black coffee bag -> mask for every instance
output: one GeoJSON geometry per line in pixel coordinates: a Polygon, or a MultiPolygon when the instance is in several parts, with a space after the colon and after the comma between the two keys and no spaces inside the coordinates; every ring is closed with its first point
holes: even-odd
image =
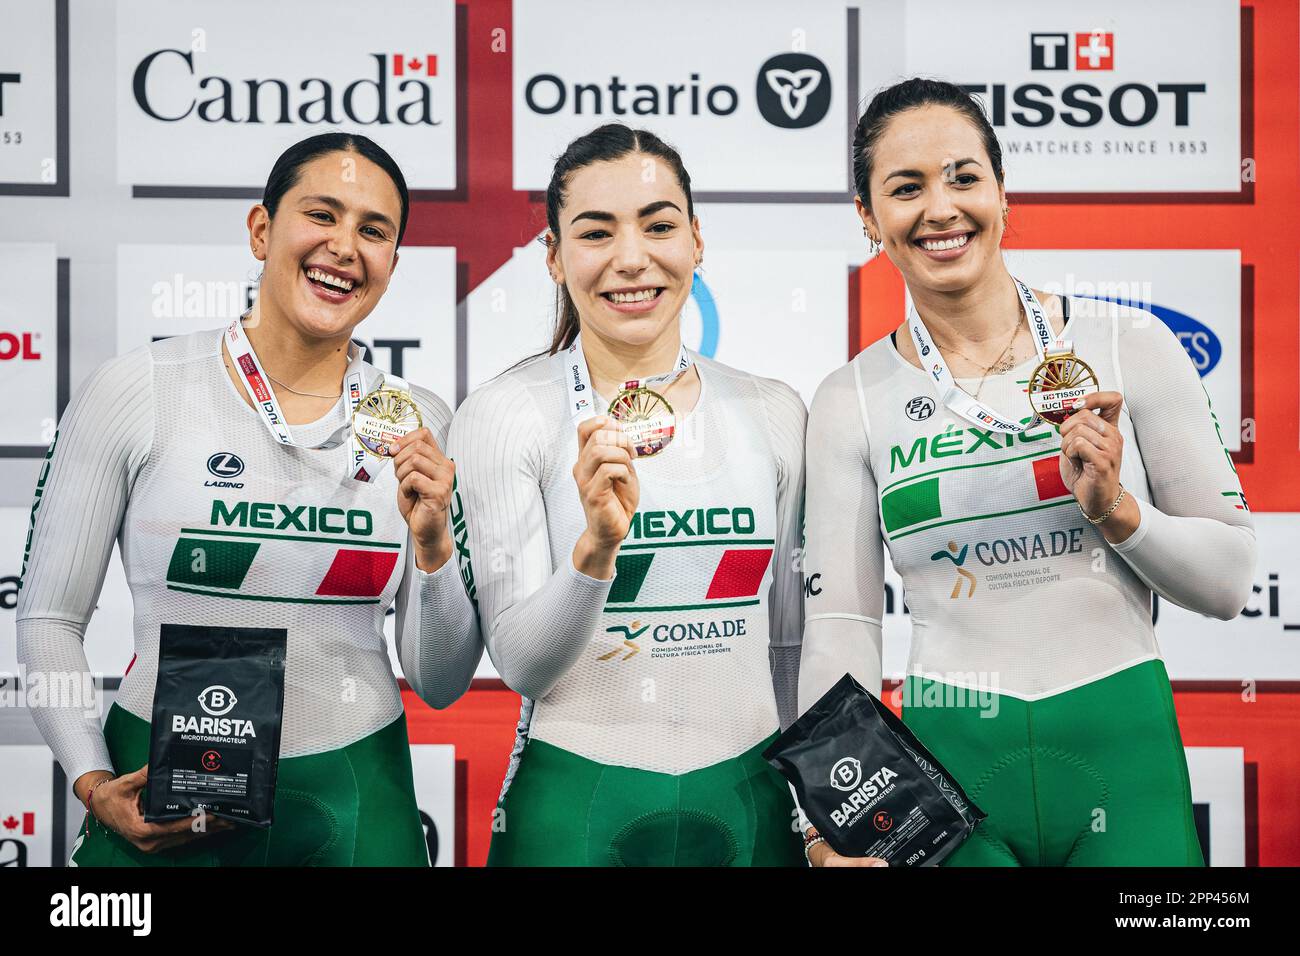
{"type": "Polygon", "coordinates": [[[284,696],[284,664],[287,633],[286,629],[161,625],[157,680],[153,706],[145,820],[153,822],[187,817],[200,809],[214,815],[260,827],[272,825],[284,696]]]}
{"type": "Polygon", "coordinates": [[[959,847],[986,815],[970,801],[963,790],[907,727],[883,704],[847,674],[767,748],[762,755],[792,783],[804,813],[835,852],[845,856],[881,857],[892,866],[935,866],[959,847]]]}

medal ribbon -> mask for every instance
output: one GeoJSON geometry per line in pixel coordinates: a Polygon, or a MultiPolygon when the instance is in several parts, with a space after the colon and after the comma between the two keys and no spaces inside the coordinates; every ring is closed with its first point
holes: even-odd
{"type": "MultiPolygon", "coordinates": [[[[584,420],[595,415],[591,398],[594,394],[579,334],[567,351],[565,379],[568,390],[571,419],[584,420]]],[[[629,380],[621,384],[619,392],[640,388],[650,389],[655,386],[670,385],[693,366],[693,360],[683,344],[671,371],[646,378],[629,380]]]]}
{"type": "MultiPolygon", "coordinates": [[[[1036,425],[1040,419],[1036,415],[1025,425],[1010,420],[967,393],[958,386],[938,348],[933,341],[913,304],[909,310],[908,323],[918,355],[923,363],[929,363],[928,371],[936,383],[941,399],[947,408],[975,425],[997,432],[1016,434],[1025,432],[1036,425]]],[[[1072,351],[1072,343],[1066,341],[1057,343],[1044,309],[1029,286],[1012,276],[1033,335],[1033,339],[1039,362],[1043,361],[1049,350],[1072,351]]]]}
{"type": "MultiPolygon", "coordinates": [[[[349,477],[366,482],[372,481],[382,461],[368,468],[365,460],[368,454],[353,432],[351,423],[352,415],[363,399],[362,351],[354,342],[349,345],[349,362],[345,376],[344,394],[348,402],[348,422],[338,428],[317,445],[305,445],[293,439],[275,393],[248,338],[243,332],[242,323],[247,313],[231,322],[226,332],[226,342],[237,372],[268,430],[280,444],[317,450],[332,449],[342,444],[346,436],[350,437],[352,450],[349,468],[349,477]]],[[[400,377],[385,375],[380,384],[409,393],[409,385],[400,377]]]]}

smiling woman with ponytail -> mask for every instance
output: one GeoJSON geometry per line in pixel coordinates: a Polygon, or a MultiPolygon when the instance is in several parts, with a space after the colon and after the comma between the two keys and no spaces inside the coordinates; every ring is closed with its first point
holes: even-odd
{"type": "Polygon", "coordinates": [[[789,788],[759,755],[794,705],[801,624],[801,579],[797,567],[805,408],[789,386],[725,366],[684,347],[679,324],[704,247],[687,173],[677,153],[649,132],[609,124],[573,141],[557,162],[547,195],[548,268],[559,289],[557,327],[550,349],[476,390],[458,411],[449,440],[458,465],[486,645],[501,676],[525,700],[488,858],[491,865],[786,865],[802,861],[789,788]]]}

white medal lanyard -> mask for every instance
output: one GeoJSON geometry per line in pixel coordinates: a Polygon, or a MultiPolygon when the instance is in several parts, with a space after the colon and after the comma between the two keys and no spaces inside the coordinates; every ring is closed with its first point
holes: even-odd
{"type": "MultiPolygon", "coordinates": [[[[584,420],[594,416],[593,399],[594,394],[579,334],[567,351],[565,380],[568,388],[571,419],[584,420]]],[[[683,344],[680,349],[672,370],[666,373],[645,378],[629,380],[621,384],[619,392],[639,388],[651,388],[662,385],[670,385],[692,367],[693,360],[683,344]]]]}
{"type": "MultiPolygon", "coordinates": [[[[1010,420],[961,389],[956,383],[940,351],[933,341],[914,305],[909,309],[908,323],[917,352],[923,364],[929,363],[927,370],[936,382],[941,399],[949,409],[975,425],[1001,433],[1020,434],[1035,426],[1039,420],[1037,415],[1025,424],[1010,420]]],[[[1069,342],[1057,343],[1044,309],[1028,285],[1016,278],[1012,277],[1020,297],[1025,314],[1029,322],[1038,359],[1041,363],[1049,350],[1070,350],[1073,344],[1069,342]]]]}
{"type": "MultiPolygon", "coordinates": [[[[365,482],[373,481],[378,469],[375,463],[366,462],[367,454],[352,429],[352,417],[363,398],[362,351],[354,342],[350,344],[349,362],[344,381],[344,392],[348,402],[348,421],[318,444],[306,445],[294,440],[269,379],[242,328],[244,314],[233,321],[226,331],[226,343],[237,372],[268,430],[280,444],[317,450],[328,450],[339,446],[349,435],[352,451],[348,471],[350,477],[365,482]]],[[[409,385],[400,377],[385,375],[381,383],[385,386],[409,392],[409,385]]]]}

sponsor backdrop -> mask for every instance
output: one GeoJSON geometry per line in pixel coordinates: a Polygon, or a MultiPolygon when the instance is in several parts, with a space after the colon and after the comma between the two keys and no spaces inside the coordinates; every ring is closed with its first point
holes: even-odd
{"type": "MultiPolygon", "coordinates": [[[[401,262],[387,295],[357,334],[373,362],[459,403],[470,390],[548,341],[555,297],[543,266],[544,192],[553,158],[572,137],[609,120],[649,127],[680,148],[694,181],[707,252],[682,319],[685,342],[708,356],[790,382],[807,401],[825,374],[902,321],[907,290],[886,259],[870,260],[852,207],[849,145],[857,109],[875,89],[910,74],[942,75],[981,95],[1003,146],[1012,219],[1005,244],[1010,269],[1041,289],[1142,305],[1173,329],[1202,377],[1255,517],[1261,554],[1253,597],[1238,620],[1222,623],[1156,601],[1156,630],[1173,679],[1203,845],[1212,865],[1300,865],[1300,553],[1298,287],[1300,5],[1294,0],[960,2],[956,0],[829,0],[819,3],[661,1],[649,19],[594,0],[388,0],[381,16],[362,18],[343,0],[267,4],[244,0],[4,0],[0,56],[0,395],[0,759],[0,865],[62,865],[81,822],[79,807],[33,725],[16,682],[14,610],[35,479],[61,409],[99,363],[153,339],[223,325],[255,297],[259,265],[248,255],[245,217],[279,151],[301,138],[330,129],[360,130],[385,146],[404,168],[415,198],[401,262]]],[[[416,782],[432,860],[445,866],[482,864],[520,702],[485,661],[473,690],[450,710],[435,713],[407,692],[416,782]]],[[[131,598],[115,555],[85,641],[109,701],[131,655],[131,598]]],[[[891,569],[887,579],[886,675],[901,673],[909,637],[906,597],[891,569]]],[[[1062,635],[1077,625],[1062,607],[1062,635]]]]}

